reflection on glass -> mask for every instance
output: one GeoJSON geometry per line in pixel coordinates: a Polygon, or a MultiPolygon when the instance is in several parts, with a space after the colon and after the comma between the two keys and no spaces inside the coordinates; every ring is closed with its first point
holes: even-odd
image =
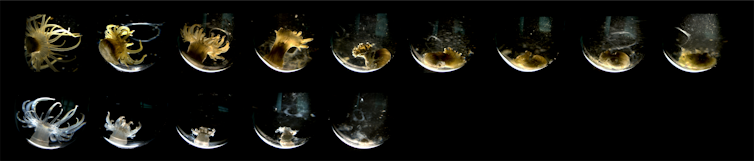
{"type": "Polygon", "coordinates": [[[233,14],[227,13],[204,13],[200,22],[192,23],[186,23],[180,31],[181,44],[179,46],[182,58],[192,67],[203,72],[212,73],[225,70],[232,65],[232,59],[236,54],[230,50],[230,43],[234,40],[232,35],[234,27],[233,14]]]}
{"type": "Polygon", "coordinates": [[[333,124],[332,129],[338,138],[349,146],[360,149],[370,149],[382,145],[389,137],[386,131],[387,127],[385,123],[387,116],[387,96],[380,93],[362,93],[357,96],[351,109],[351,110],[344,114],[344,118],[337,121],[333,124]]]}
{"type": "Polygon", "coordinates": [[[278,20],[273,24],[277,24],[275,28],[262,28],[262,29],[266,39],[258,40],[262,42],[255,48],[256,53],[267,66],[274,70],[285,73],[297,71],[305,67],[308,62],[312,59],[309,55],[309,53],[314,51],[306,44],[314,40],[314,36],[313,32],[309,30],[311,24],[307,20],[306,14],[276,14],[273,19],[278,20]]]}
{"type": "Polygon", "coordinates": [[[683,21],[679,26],[674,28],[675,41],[668,43],[663,43],[665,57],[676,67],[684,71],[694,73],[706,71],[712,68],[716,65],[720,55],[720,51],[722,47],[722,38],[720,35],[720,28],[716,14],[691,14],[684,17],[683,21]]]}
{"type": "Polygon", "coordinates": [[[520,17],[514,20],[518,21],[515,34],[507,33],[498,34],[496,39],[498,44],[498,51],[506,63],[517,70],[525,72],[532,72],[540,70],[544,68],[549,64],[553,62],[558,54],[558,52],[552,49],[554,43],[552,39],[552,25],[553,17],[520,17]]]}
{"type": "Polygon", "coordinates": [[[72,64],[62,65],[62,67],[55,67],[56,62],[67,63],[76,59],[75,55],[72,56],[60,54],[55,52],[64,52],[73,50],[77,48],[81,41],[81,35],[78,33],[71,33],[71,27],[75,28],[79,26],[70,19],[70,15],[67,19],[65,15],[62,15],[54,20],[52,16],[48,16],[45,14],[39,14],[26,19],[26,35],[24,43],[25,55],[27,64],[33,71],[38,72],[48,68],[55,72],[59,72],[63,71],[74,72],[78,69],[77,64],[72,64]],[[74,45],[66,44],[66,42],[74,42],[79,41],[74,45]],[[61,24],[69,28],[65,28],[57,24],[61,24]],[[63,40],[58,44],[59,40],[63,40]]]}
{"type": "Polygon", "coordinates": [[[643,40],[640,24],[640,20],[635,16],[607,16],[604,21],[604,25],[602,25],[602,29],[597,31],[589,31],[590,33],[583,35],[581,38],[582,51],[589,62],[599,69],[604,71],[614,73],[626,71],[634,67],[643,59],[644,55],[640,50],[643,46],[643,40]]]}
{"type": "Polygon", "coordinates": [[[309,97],[307,93],[279,93],[275,104],[273,113],[267,112],[255,113],[253,117],[255,127],[255,131],[260,138],[267,144],[280,149],[291,149],[301,146],[307,142],[310,138],[309,130],[307,130],[308,126],[312,121],[312,117],[316,117],[311,110],[309,102],[309,97]]]}
{"type": "Polygon", "coordinates": [[[424,26],[421,26],[420,30],[425,31],[430,31],[426,35],[422,35],[420,39],[410,39],[410,48],[414,58],[420,65],[429,70],[435,72],[449,72],[459,69],[467,63],[469,56],[473,53],[469,38],[465,33],[468,23],[464,24],[466,20],[466,16],[449,16],[436,18],[432,21],[428,21],[424,26]]]}
{"type": "Polygon", "coordinates": [[[16,112],[16,117],[18,121],[24,124],[23,128],[34,128],[34,133],[31,138],[27,139],[29,143],[39,148],[46,149],[56,149],[68,145],[62,142],[69,142],[73,137],[74,133],[86,124],[84,121],[84,113],[80,120],[76,117],[76,121],[72,126],[68,120],[74,116],[77,109],[78,109],[78,105],[71,109],[61,118],[60,117],[63,112],[66,108],[61,102],[56,102],[48,109],[46,115],[43,111],[42,115],[37,115],[36,110],[37,105],[43,101],[54,101],[54,98],[44,97],[40,97],[33,101],[29,100],[25,101],[22,106],[22,111],[16,112]],[[50,115],[56,107],[61,107],[58,114],[54,117],[50,115]],[[59,126],[66,122],[67,127],[61,127],[59,126]],[[21,118],[17,116],[23,111],[23,117],[21,118]]]}
{"type": "Polygon", "coordinates": [[[376,14],[355,14],[355,21],[339,25],[340,30],[336,30],[331,42],[333,52],[337,60],[345,67],[350,70],[361,73],[371,72],[379,69],[383,67],[392,59],[395,48],[395,43],[389,35],[388,28],[388,20],[386,12],[376,14]]]}

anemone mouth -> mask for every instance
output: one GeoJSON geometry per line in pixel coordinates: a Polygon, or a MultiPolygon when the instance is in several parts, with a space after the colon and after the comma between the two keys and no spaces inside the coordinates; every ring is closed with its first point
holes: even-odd
{"type": "Polygon", "coordinates": [[[663,50],[663,52],[666,58],[672,65],[681,70],[686,72],[693,73],[697,73],[706,71],[711,69],[716,65],[716,61],[717,61],[713,56],[709,61],[715,61],[709,68],[693,69],[689,68],[682,63],[681,62],[680,60],[676,60],[672,58],[669,55],[667,51],[663,50]]]}
{"type": "Polygon", "coordinates": [[[708,53],[700,53],[698,54],[690,54],[682,55],[679,62],[687,68],[691,69],[692,70],[703,70],[711,68],[716,64],[716,59],[713,57],[708,53]]]}
{"type": "Polygon", "coordinates": [[[41,46],[39,41],[32,37],[26,37],[25,40],[25,46],[24,46],[26,50],[30,53],[38,51],[41,49],[41,46]]]}
{"type": "Polygon", "coordinates": [[[451,53],[438,52],[434,52],[432,53],[425,53],[423,59],[424,63],[430,66],[434,66],[437,68],[460,68],[458,67],[465,63],[462,59],[464,58],[460,57],[456,57],[452,55],[451,54],[451,53]]]}
{"type": "Polygon", "coordinates": [[[628,55],[620,51],[615,52],[611,53],[608,51],[602,53],[599,57],[599,61],[604,65],[610,68],[617,69],[624,69],[628,67],[630,63],[630,61],[628,55]]]}

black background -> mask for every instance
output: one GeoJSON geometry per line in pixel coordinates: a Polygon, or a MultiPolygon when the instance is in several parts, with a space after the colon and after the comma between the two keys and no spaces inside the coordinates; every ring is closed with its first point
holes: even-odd
{"type": "MultiPolygon", "coordinates": [[[[590,159],[609,160],[752,160],[752,17],[754,2],[651,2],[647,1],[605,2],[537,2],[357,2],[158,2],[136,1],[111,2],[5,2],[1,3],[2,79],[2,133],[1,160],[362,160],[382,159],[435,160],[586,160],[590,159]],[[265,66],[253,52],[251,45],[236,45],[249,50],[228,70],[217,73],[202,73],[188,66],[177,54],[163,54],[155,66],[138,73],[121,73],[104,63],[95,46],[79,46],[88,50],[80,53],[82,66],[77,73],[32,73],[22,60],[24,19],[37,13],[70,13],[79,17],[81,26],[97,23],[99,16],[126,13],[149,16],[166,22],[162,36],[175,37],[184,20],[180,15],[207,12],[234,12],[238,30],[253,35],[254,17],[280,12],[318,13],[321,30],[310,46],[318,45],[319,51],[311,54],[313,60],[302,70],[292,73],[279,73],[265,66]],[[122,150],[109,145],[87,126],[102,126],[99,120],[103,117],[92,115],[75,143],[62,149],[44,150],[29,145],[15,128],[13,100],[20,95],[84,95],[98,98],[108,95],[134,95],[163,98],[168,102],[181,102],[194,97],[199,93],[215,93],[232,94],[235,104],[231,110],[231,125],[238,127],[226,146],[206,151],[189,145],[174,132],[171,120],[158,138],[146,146],[130,150],[122,150]],[[418,15],[437,13],[455,13],[473,16],[475,54],[463,68],[449,73],[428,73],[410,57],[407,41],[384,68],[367,74],[355,73],[337,63],[326,43],[334,25],[328,15],[344,12],[387,12],[390,16],[391,34],[411,34],[408,25],[418,15]],[[542,70],[524,74],[507,65],[494,48],[494,30],[501,16],[522,15],[554,15],[565,20],[565,35],[556,43],[562,50],[554,62],[542,70]],[[606,15],[637,15],[646,20],[645,47],[647,51],[643,60],[633,69],[620,73],[607,73],[595,68],[585,60],[580,50],[579,37],[588,17],[606,15]],[[661,29],[672,27],[664,23],[678,15],[688,13],[719,13],[721,32],[727,41],[717,66],[703,73],[687,73],[672,66],[664,57],[660,47],[661,29]],[[276,149],[262,142],[253,132],[250,117],[254,104],[267,104],[270,93],[291,91],[311,92],[313,108],[321,112],[317,125],[321,131],[303,146],[288,150],[276,149]],[[384,145],[368,150],[356,150],[342,143],[329,129],[326,112],[340,101],[353,101],[352,92],[389,92],[391,137],[384,145]]],[[[174,118],[171,111],[180,111],[182,107],[172,106],[164,112],[167,118],[174,118]]],[[[100,39],[83,35],[82,44],[100,39]]],[[[238,44],[251,43],[249,39],[238,36],[238,44]]],[[[168,44],[166,50],[176,47],[168,44]]]]}

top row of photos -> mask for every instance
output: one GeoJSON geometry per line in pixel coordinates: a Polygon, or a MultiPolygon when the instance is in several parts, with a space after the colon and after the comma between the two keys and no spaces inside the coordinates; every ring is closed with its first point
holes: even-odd
{"type": "MultiPolygon", "coordinates": [[[[342,14],[328,31],[329,35],[315,34],[329,28],[321,27],[306,14],[276,14],[266,19],[251,20],[256,23],[253,30],[240,29],[235,15],[231,13],[207,13],[187,18],[181,22],[158,21],[126,15],[112,15],[105,20],[85,24],[79,23],[87,18],[54,14],[38,14],[27,17],[24,44],[26,63],[32,72],[76,72],[80,66],[76,61],[94,61],[108,64],[116,70],[123,72],[139,72],[147,69],[159,62],[164,55],[180,55],[185,63],[197,70],[208,73],[222,72],[242,60],[241,56],[251,54],[271,69],[283,73],[289,73],[301,70],[312,60],[312,55],[332,52],[333,56],[343,67],[358,73],[369,73],[387,66],[396,55],[410,54],[419,65],[432,72],[451,72],[459,69],[469,62],[477,49],[468,34],[476,28],[470,27],[469,16],[438,16],[417,20],[416,25],[396,24],[395,17],[387,13],[355,14],[342,14]],[[393,32],[400,28],[410,28],[411,33],[393,32]],[[398,44],[403,40],[407,40],[408,46],[398,44]],[[241,37],[248,37],[252,37],[240,42],[241,37]]],[[[598,23],[575,26],[587,32],[580,33],[580,45],[584,58],[595,67],[606,72],[617,73],[632,69],[648,54],[663,53],[669,62],[678,69],[693,73],[706,71],[718,64],[724,40],[720,33],[720,26],[717,14],[688,14],[671,21],[674,25],[661,30],[661,51],[649,51],[644,48],[647,25],[642,26],[643,18],[639,16],[605,16],[600,18],[598,23]]],[[[556,45],[564,33],[564,20],[549,16],[522,16],[499,23],[499,30],[492,32],[475,31],[479,34],[493,34],[495,46],[499,55],[506,64],[519,71],[534,72],[545,68],[553,62],[562,50],[556,45]]]]}

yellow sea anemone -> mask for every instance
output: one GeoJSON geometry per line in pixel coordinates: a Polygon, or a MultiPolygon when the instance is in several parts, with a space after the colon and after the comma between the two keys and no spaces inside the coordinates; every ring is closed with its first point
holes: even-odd
{"type": "Polygon", "coordinates": [[[301,30],[297,32],[281,28],[279,30],[275,30],[276,36],[275,40],[271,49],[270,53],[262,57],[267,61],[273,66],[277,68],[282,68],[284,63],[283,58],[284,55],[290,48],[295,47],[300,51],[303,47],[305,49],[309,47],[305,44],[314,40],[311,38],[303,39],[301,30]]]}
{"type": "Polygon", "coordinates": [[[139,53],[143,48],[141,41],[139,41],[139,49],[133,50],[127,49],[135,43],[129,43],[128,37],[133,35],[134,30],[130,30],[127,26],[119,26],[110,24],[107,28],[105,35],[105,39],[100,40],[99,48],[100,52],[105,59],[109,62],[113,64],[136,65],[141,64],[147,55],[143,55],[140,60],[134,60],[128,55],[131,54],[139,53]]]}
{"type": "Polygon", "coordinates": [[[60,72],[52,65],[57,62],[68,62],[74,60],[75,58],[69,60],[65,60],[61,57],[55,57],[58,56],[65,56],[52,51],[63,52],[72,50],[79,46],[81,40],[79,37],[79,41],[75,46],[64,48],[60,48],[65,44],[65,40],[59,45],[54,45],[53,43],[63,36],[80,37],[80,33],[71,33],[69,29],[65,29],[57,24],[47,24],[52,17],[48,17],[44,14],[40,14],[35,16],[28,18],[26,22],[26,38],[24,47],[26,51],[25,56],[31,58],[27,63],[38,72],[44,69],[49,68],[56,72],[60,72]],[[42,18],[41,22],[35,21],[40,18],[42,18]]]}
{"type": "MultiPolygon", "coordinates": [[[[188,48],[187,55],[196,61],[203,62],[208,56],[214,60],[224,60],[225,58],[219,55],[228,51],[230,47],[230,41],[226,39],[226,36],[215,35],[210,32],[210,37],[204,37],[206,36],[203,32],[204,29],[201,28],[199,24],[195,24],[189,27],[185,25],[181,31],[181,35],[184,42],[189,42],[190,44],[188,48]]],[[[216,29],[219,30],[226,32],[221,29],[216,29]]]]}

